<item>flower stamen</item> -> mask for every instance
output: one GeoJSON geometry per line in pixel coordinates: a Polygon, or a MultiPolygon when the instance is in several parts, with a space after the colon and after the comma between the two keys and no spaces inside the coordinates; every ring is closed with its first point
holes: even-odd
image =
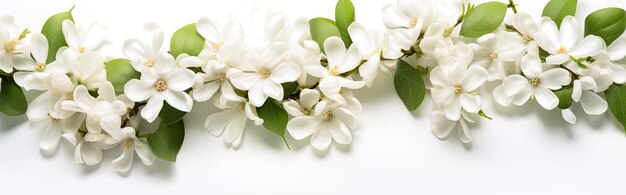
{"type": "Polygon", "coordinates": [[[456,95],[463,93],[463,91],[464,91],[462,87],[458,86],[456,86],[454,90],[454,91],[456,95]]]}
{"type": "Polygon", "coordinates": [[[328,111],[323,114],[323,118],[321,118],[325,121],[328,121],[332,119],[333,117],[333,113],[330,111],[328,111]]]}
{"type": "Polygon", "coordinates": [[[567,49],[563,47],[561,47],[557,50],[557,54],[565,54],[567,51],[567,49]]]}
{"type": "Polygon", "coordinates": [[[159,80],[158,82],[157,80],[155,87],[157,91],[161,92],[166,90],[167,89],[167,85],[165,81],[163,80],[159,80]]]}
{"type": "Polygon", "coordinates": [[[529,84],[534,87],[540,84],[540,79],[536,77],[532,77],[534,78],[529,79],[529,84]]]}
{"type": "Polygon", "coordinates": [[[310,114],[310,110],[305,108],[302,108],[301,110],[303,114],[308,116],[310,114]]]}
{"type": "Polygon", "coordinates": [[[42,62],[37,62],[35,68],[37,71],[41,72],[45,70],[46,66],[46,64],[42,62]]]}
{"type": "Polygon", "coordinates": [[[411,27],[415,27],[417,23],[417,17],[413,17],[409,20],[409,24],[411,27]]]}
{"type": "Polygon", "coordinates": [[[84,47],[80,47],[79,50],[80,53],[82,54],[86,52],[88,50],[84,47]]]}
{"type": "Polygon", "coordinates": [[[333,67],[330,71],[331,75],[336,76],[340,74],[340,72],[338,66],[333,66],[333,67]]]}
{"type": "Polygon", "coordinates": [[[9,53],[10,53],[14,54],[17,48],[17,41],[15,40],[11,40],[9,41],[4,45],[4,49],[9,53]]]}
{"type": "Polygon", "coordinates": [[[266,68],[262,68],[259,73],[260,73],[262,79],[263,78],[267,78],[271,75],[271,71],[270,70],[266,68]]]}
{"type": "Polygon", "coordinates": [[[527,44],[532,41],[534,40],[529,36],[527,35],[523,35],[522,39],[523,37],[523,41],[526,45],[527,44]]]}
{"type": "Polygon", "coordinates": [[[222,45],[221,43],[217,43],[210,45],[212,46],[214,50],[221,50],[219,49],[223,46],[222,45]]]}
{"type": "Polygon", "coordinates": [[[144,63],[144,66],[149,67],[153,67],[155,64],[156,63],[155,60],[151,59],[147,59],[144,63]]]}
{"type": "Polygon", "coordinates": [[[123,146],[126,150],[130,150],[133,146],[134,144],[134,140],[132,139],[126,139],[123,144],[123,146]]]}
{"type": "Polygon", "coordinates": [[[226,80],[226,74],[224,73],[218,73],[216,76],[216,81],[218,82],[222,82],[226,80]]]}
{"type": "Polygon", "coordinates": [[[493,53],[490,55],[490,59],[493,61],[496,61],[498,58],[498,54],[497,53],[493,53]]]}

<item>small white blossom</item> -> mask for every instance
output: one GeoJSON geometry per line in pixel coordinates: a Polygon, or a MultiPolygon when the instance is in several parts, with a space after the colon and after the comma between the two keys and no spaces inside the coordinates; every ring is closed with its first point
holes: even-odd
{"type": "Polygon", "coordinates": [[[448,137],[452,131],[457,130],[458,135],[463,143],[471,143],[472,139],[472,135],[471,131],[468,126],[468,123],[475,123],[477,116],[476,114],[473,114],[463,111],[459,120],[450,120],[446,115],[445,111],[441,110],[436,110],[431,113],[431,119],[430,117],[432,131],[435,136],[441,139],[444,139],[448,137]]]}
{"type": "Polygon", "coordinates": [[[67,44],[70,49],[65,52],[72,52],[78,55],[99,50],[103,46],[106,35],[106,30],[104,26],[98,23],[93,23],[85,30],[76,25],[73,21],[69,20],[62,21],[62,30],[67,44]]]}
{"type": "Polygon", "coordinates": [[[217,137],[223,134],[225,143],[236,148],[240,145],[248,119],[253,120],[256,125],[262,125],[264,121],[260,118],[258,116],[256,112],[256,108],[244,99],[243,98],[237,101],[232,101],[225,105],[221,105],[223,111],[212,114],[205,120],[205,127],[209,133],[217,137]]]}
{"type": "Polygon", "coordinates": [[[131,39],[124,42],[122,48],[123,53],[129,58],[132,65],[135,70],[142,73],[144,69],[150,69],[154,68],[157,63],[166,63],[161,61],[157,61],[157,56],[162,55],[161,48],[163,43],[164,35],[163,31],[159,25],[154,23],[146,23],[144,26],[144,40],[142,41],[138,39],[131,39]]]}
{"type": "Polygon", "coordinates": [[[28,48],[23,36],[22,35],[23,29],[19,28],[19,26],[15,24],[13,16],[2,16],[0,19],[0,71],[7,73],[13,73],[14,68],[19,70],[24,69],[31,57],[28,54],[28,48]]]}
{"type": "Polygon", "coordinates": [[[117,172],[123,174],[127,173],[130,169],[133,161],[134,154],[136,153],[143,163],[148,166],[152,165],[156,158],[152,152],[147,144],[142,140],[136,137],[136,133],[134,128],[130,127],[126,127],[121,130],[123,135],[120,147],[122,152],[119,157],[115,159],[111,162],[113,167],[115,168],[117,172]]]}

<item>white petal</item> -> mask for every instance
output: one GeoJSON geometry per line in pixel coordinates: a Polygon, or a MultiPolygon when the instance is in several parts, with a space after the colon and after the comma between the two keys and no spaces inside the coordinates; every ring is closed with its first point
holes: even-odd
{"type": "Polygon", "coordinates": [[[150,52],[154,53],[158,53],[159,52],[163,42],[164,37],[164,33],[161,27],[157,24],[152,22],[147,22],[149,23],[144,24],[144,36],[147,50],[148,49],[150,49],[150,52]]]}
{"type": "Polygon", "coordinates": [[[47,63],[48,47],[48,41],[44,35],[40,33],[34,33],[31,37],[31,42],[30,46],[32,55],[35,60],[40,63],[47,63]]]}
{"type": "Polygon", "coordinates": [[[320,129],[320,121],[311,116],[302,116],[300,117],[296,117],[290,120],[287,125],[287,130],[291,136],[292,137],[296,140],[300,140],[304,139],[320,129]]]}
{"type": "Polygon", "coordinates": [[[561,109],[561,114],[564,120],[571,124],[576,124],[577,118],[573,112],[569,109],[563,109],[562,111],[561,109]]]}
{"type": "Polygon", "coordinates": [[[145,165],[149,166],[152,165],[156,158],[154,154],[152,152],[147,144],[139,140],[135,140],[134,143],[134,149],[138,156],[142,161],[144,164],[145,165]]]}
{"type": "Polygon", "coordinates": [[[331,134],[334,141],[340,144],[345,144],[343,145],[350,144],[352,141],[352,135],[350,131],[346,125],[342,123],[338,120],[330,120],[329,123],[329,130],[331,134]]]}
{"type": "Polygon", "coordinates": [[[583,95],[581,96],[580,103],[586,113],[590,115],[600,115],[607,111],[608,107],[608,105],[606,101],[596,93],[589,91],[583,91],[583,95]]]}
{"type": "Polygon", "coordinates": [[[590,35],[586,37],[585,37],[579,44],[570,51],[569,50],[570,55],[576,58],[582,58],[596,55],[599,53],[606,47],[604,41],[599,37],[594,35],[590,35]]]}
{"type": "Polygon", "coordinates": [[[303,108],[312,109],[315,104],[320,101],[320,94],[317,90],[307,89],[303,89],[300,94],[300,102],[303,108]]]}
{"type": "Polygon", "coordinates": [[[264,92],[264,86],[262,82],[260,82],[252,86],[248,92],[249,101],[256,107],[260,107],[264,104],[268,97],[269,96],[265,93],[264,92]]]}
{"type": "Polygon", "coordinates": [[[445,108],[445,112],[446,118],[453,121],[457,121],[460,119],[461,115],[461,107],[460,103],[458,99],[457,99],[450,101],[450,104],[446,105],[445,108]]]}
{"type": "Polygon", "coordinates": [[[508,77],[503,81],[504,91],[507,96],[514,96],[524,88],[526,87],[530,87],[530,85],[528,79],[522,76],[518,75],[512,75],[508,77]]]}
{"type": "Polygon", "coordinates": [[[141,112],[141,116],[149,122],[153,122],[156,119],[160,112],[163,106],[164,97],[160,95],[155,95],[149,99],[146,105],[141,112]]]}
{"type": "Polygon", "coordinates": [[[324,43],[324,50],[328,59],[329,67],[341,66],[344,61],[346,54],[346,48],[342,40],[338,37],[331,37],[327,39],[326,39],[324,43]]]}
{"type": "Polygon", "coordinates": [[[267,79],[264,79],[260,82],[263,82],[263,93],[270,97],[271,97],[277,100],[282,100],[284,97],[284,93],[283,88],[280,84],[276,83],[271,80],[267,79]]]}
{"type": "Polygon", "coordinates": [[[64,20],[62,23],[62,29],[66,42],[70,48],[78,49],[81,47],[80,42],[81,42],[79,33],[75,25],[72,21],[68,19],[69,20],[64,20]]]}
{"type": "MultiPolygon", "coordinates": [[[[184,112],[188,112],[192,110],[193,102],[191,98],[187,93],[178,91],[166,91],[163,93],[165,101],[171,106],[179,110],[184,112]]],[[[155,97],[151,98],[152,99],[155,97]]]]}
{"type": "Polygon", "coordinates": [[[444,112],[440,110],[436,110],[434,111],[433,111],[430,118],[431,123],[431,128],[434,135],[439,138],[442,139],[446,138],[452,131],[456,125],[458,123],[455,121],[451,121],[446,118],[444,112]]]}
{"type": "Polygon", "coordinates": [[[328,149],[332,141],[332,136],[331,134],[327,123],[322,123],[320,128],[314,133],[311,139],[311,143],[314,148],[321,151],[328,149]]]}
{"type": "Polygon", "coordinates": [[[460,96],[460,104],[464,110],[470,113],[478,113],[481,108],[481,101],[480,96],[471,94],[470,94],[465,93],[460,96]]]}
{"type": "Polygon", "coordinates": [[[238,116],[232,120],[226,125],[225,129],[226,129],[224,137],[226,143],[230,144],[234,147],[238,147],[241,140],[244,132],[247,119],[242,113],[240,116],[238,116]]]}
{"type": "Polygon", "coordinates": [[[559,104],[559,100],[557,96],[550,90],[540,85],[539,87],[535,87],[534,90],[534,96],[539,104],[544,108],[547,110],[551,110],[555,108],[559,104]]]}
{"type": "Polygon", "coordinates": [[[400,11],[399,9],[392,5],[389,5],[383,8],[383,20],[386,26],[390,28],[410,27],[410,23],[409,22],[410,18],[400,11]]]}
{"type": "Polygon", "coordinates": [[[538,77],[542,72],[542,65],[539,57],[535,54],[528,54],[523,57],[522,62],[521,69],[524,74],[527,78],[538,77]]]}
{"type": "Polygon", "coordinates": [[[560,87],[562,86],[570,84],[571,78],[569,73],[567,70],[560,68],[555,68],[546,71],[540,74],[539,77],[541,84],[545,85],[548,89],[555,90],[562,88],[560,87]]]}
{"type": "Polygon", "coordinates": [[[189,89],[194,83],[194,74],[191,70],[185,69],[179,69],[167,75],[165,79],[167,86],[167,88],[176,91],[183,91],[189,89]]]}
{"type": "Polygon", "coordinates": [[[279,64],[271,70],[271,73],[269,78],[276,83],[282,83],[295,81],[300,76],[301,72],[301,70],[299,66],[295,63],[291,61],[287,61],[280,64],[279,64]]]}
{"type": "Polygon", "coordinates": [[[195,89],[191,92],[191,96],[192,95],[194,100],[201,102],[209,100],[217,91],[220,87],[222,85],[216,82],[210,82],[212,83],[208,83],[199,88],[195,89]]]}
{"type": "Polygon", "coordinates": [[[137,102],[143,101],[149,98],[154,94],[155,90],[153,85],[146,83],[136,79],[134,79],[127,82],[124,87],[125,95],[131,100],[137,102]]]}
{"type": "Polygon", "coordinates": [[[80,152],[82,156],[82,160],[89,166],[93,166],[101,162],[102,158],[102,151],[96,144],[90,143],[84,143],[80,149],[80,152]]]}
{"type": "Polygon", "coordinates": [[[211,114],[206,120],[205,123],[205,127],[210,134],[217,137],[217,136],[221,136],[227,124],[231,121],[235,111],[240,108],[234,108],[220,112],[211,114]]]}
{"type": "Polygon", "coordinates": [[[561,45],[567,49],[570,49],[574,47],[574,44],[578,42],[580,31],[580,29],[578,23],[574,17],[570,16],[567,16],[562,20],[559,32],[560,43],[564,45],[561,45]]]}
{"type": "Polygon", "coordinates": [[[212,20],[207,17],[201,17],[196,24],[197,32],[205,38],[207,42],[214,44],[218,44],[221,40],[221,36],[217,28],[212,20]]]}
{"type": "Polygon", "coordinates": [[[479,66],[477,66],[473,65],[475,66],[470,66],[466,73],[462,83],[463,85],[463,89],[470,92],[476,90],[485,83],[488,74],[486,70],[479,66]]]}
{"type": "Polygon", "coordinates": [[[123,149],[122,153],[118,158],[114,159],[111,163],[118,173],[127,173],[130,169],[132,164],[134,152],[135,151],[131,150],[123,149]]]}
{"type": "Polygon", "coordinates": [[[55,152],[60,139],[62,134],[62,130],[60,125],[59,124],[55,122],[51,122],[46,129],[45,129],[40,141],[40,147],[43,152],[47,154],[51,154],[55,152]]]}
{"type": "Polygon", "coordinates": [[[512,96],[508,96],[505,92],[504,89],[504,85],[499,85],[495,88],[494,89],[492,93],[493,97],[493,98],[497,103],[503,106],[509,106],[512,102],[513,101],[512,96]]]}
{"type": "Polygon", "coordinates": [[[611,61],[617,61],[623,59],[626,54],[626,36],[621,36],[615,40],[608,48],[607,51],[609,55],[611,61]]]}

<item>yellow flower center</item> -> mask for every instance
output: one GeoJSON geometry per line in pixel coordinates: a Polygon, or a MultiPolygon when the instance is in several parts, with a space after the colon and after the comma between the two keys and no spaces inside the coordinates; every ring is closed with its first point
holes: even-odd
{"type": "Polygon", "coordinates": [[[529,84],[534,87],[538,85],[539,83],[540,85],[540,79],[536,77],[532,77],[534,78],[529,79],[529,84]]]}
{"type": "Polygon", "coordinates": [[[51,122],[55,123],[56,122],[60,120],[56,118],[50,116],[50,118],[51,122]]]}
{"type": "Polygon", "coordinates": [[[492,53],[490,56],[491,60],[496,61],[498,58],[498,54],[496,53],[492,53]]]}
{"type": "Polygon", "coordinates": [[[462,87],[458,86],[456,86],[454,90],[455,94],[458,94],[456,95],[463,93],[463,91],[464,91],[462,87]]]}
{"type": "Polygon", "coordinates": [[[80,53],[82,54],[86,52],[88,50],[84,47],[80,47],[79,50],[80,53]]]}
{"type": "Polygon", "coordinates": [[[36,66],[35,64],[35,69],[40,72],[44,71],[46,67],[46,64],[42,62],[37,62],[36,66]]]}
{"type": "Polygon", "coordinates": [[[15,40],[11,40],[7,42],[4,46],[5,50],[9,53],[15,53],[15,52],[17,48],[17,41],[15,40]]]}
{"type": "Polygon", "coordinates": [[[304,115],[309,115],[310,114],[310,110],[305,108],[301,108],[303,109],[301,110],[304,115]]]}
{"type": "Polygon", "coordinates": [[[266,78],[270,76],[271,72],[270,70],[266,68],[262,68],[259,73],[260,73],[261,77],[262,78],[266,78]]]}
{"type": "Polygon", "coordinates": [[[331,111],[328,111],[323,114],[323,119],[324,121],[328,121],[332,119],[333,117],[333,115],[331,111]]]}
{"type": "Polygon", "coordinates": [[[130,150],[133,146],[134,144],[134,140],[132,139],[126,139],[123,144],[123,146],[126,150],[130,150]]]}
{"type": "Polygon", "coordinates": [[[534,40],[529,36],[527,35],[523,35],[523,40],[525,44],[527,44],[532,41],[534,40]]]}
{"type": "Polygon", "coordinates": [[[159,92],[163,91],[167,89],[167,85],[165,81],[163,80],[158,80],[156,83],[155,87],[159,92]]]}
{"type": "Polygon", "coordinates": [[[155,64],[155,60],[151,59],[147,59],[144,63],[144,66],[151,67],[153,67],[155,64]]]}
{"type": "Polygon", "coordinates": [[[561,47],[557,50],[557,54],[565,54],[567,51],[567,49],[563,47],[561,47]]]}
{"type": "Polygon", "coordinates": [[[226,80],[226,74],[224,73],[218,73],[216,77],[216,81],[218,82],[222,82],[222,81],[226,80]]]}
{"type": "Polygon", "coordinates": [[[222,46],[222,44],[220,43],[215,43],[217,44],[212,44],[213,49],[215,50],[219,50],[222,46]]]}
{"type": "Polygon", "coordinates": [[[414,17],[409,20],[409,24],[411,27],[415,27],[417,23],[417,17],[414,17]]]}
{"type": "Polygon", "coordinates": [[[331,75],[336,76],[340,74],[340,72],[338,66],[334,66],[330,71],[331,75]]]}

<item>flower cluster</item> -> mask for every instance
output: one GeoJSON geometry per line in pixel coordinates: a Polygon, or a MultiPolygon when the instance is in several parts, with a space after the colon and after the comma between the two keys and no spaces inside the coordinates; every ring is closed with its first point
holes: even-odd
{"type": "MultiPolygon", "coordinates": [[[[397,4],[384,7],[382,18],[387,28],[383,30],[369,30],[354,20],[354,8],[350,0],[339,0],[337,7],[337,22],[324,18],[290,20],[284,13],[265,10],[254,10],[247,26],[234,15],[221,22],[204,17],[174,33],[169,50],[163,48],[164,32],[157,23],[145,23],[144,37],[125,41],[121,48],[126,58],[113,59],[101,53],[106,34],[103,26],[96,23],[84,29],[74,23],[70,11],[58,14],[49,19],[41,33],[33,33],[16,25],[10,16],[0,17],[0,80],[3,92],[18,97],[11,85],[30,91],[40,91],[24,112],[32,122],[45,127],[40,144],[41,150],[48,155],[53,154],[62,139],[75,146],[75,162],[92,166],[102,162],[103,150],[119,149],[121,155],[111,162],[119,173],[129,172],[135,152],[145,165],[150,165],[158,158],[173,162],[184,138],[183,114],[191,111],[194,103],[209,101],[222,111],[208,115],[204,125],[209,134],[223,138],[226,144],[235,148],[240,146],[249,120],[285,138],[286,134],[297,140],[308,139],[315,150],[326,150],[333,144],[350,144],[353,139],[351,131],[357,127],[356,115],[362,110],[361,104],[351,91],[373,86],[378,77],[395,74],[397,93],[410,110],[416,109],[428,91],[436,109],[430,112],[431,130],[436,137],[443,139],[456,130],[462,142],[469,144],[472,140],[470,125],[481,117],[491,119],[483,110],[483,97],[490,96],[501,106],[521,106],[534,100],[546,110],[560,108],[564,119],[573,125],[577,118],[569,107],[579,102],[586,114],[597,115],[605,113],[610,105],[599,94],[626,82],[626,68],[618,63],[626,56],[626,36],[584,34],[578,22],[567,9],[546,11],[560,13],[553,17],[544,17],[538,22],[527,13],[518,12],[512,0],[508,3],[490,2],[475,6],[467,0],[398,0],[397,4]],[[157,130],[148,128],[147,123],[160,124],[157,130]],[[511,17],[505,18],[508,8],[513,10],[511,17]],[[495,83],[496,88],[488,88],[486,83],[495,83]]],[[[0,105],[0,111],[19,116],[19,101],[0,105]]]]}

